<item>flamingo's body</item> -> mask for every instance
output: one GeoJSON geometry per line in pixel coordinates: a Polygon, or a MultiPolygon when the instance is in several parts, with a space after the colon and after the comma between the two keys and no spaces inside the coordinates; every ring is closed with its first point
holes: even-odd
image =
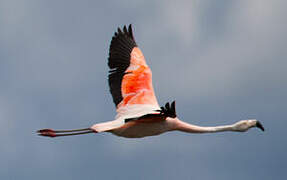
{"type": "Polygon", "coordinates": [[[194,133],[220,132],[223,131],[237,131],[242,132],[254,127],[258,127],[263,130],[265,130],[258,120],[242,120],[232,125],[209,127],[202,127],[186,123],[177,118],[175,108],[175,102],[167,103],[164,108],[159,106],[152,85],[152,73],[146,62],[141,50],[138,48],[134,39],[131,24],[127,29],[125,25],[122,31],[120,27],[113,37],[111,43],[110,48],[108,65],[110,66],[109,81],[110,91],[117,109],[117,115],[115,120],[96,124],[89,128],[72,130],[63,130],[57,131],[49,129],[43,129],[38,131],[39,135],[52,137],[82,134],[94,132],[96,133],[105,132],[110,132],[116,135],[129,138],[137,138],[156,135],[169,131],[177,130],[185,132],[194,133]]]}

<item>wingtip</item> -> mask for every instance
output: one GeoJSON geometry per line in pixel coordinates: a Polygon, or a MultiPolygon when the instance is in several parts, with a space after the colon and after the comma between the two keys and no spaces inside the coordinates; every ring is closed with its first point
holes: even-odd
{"type": "Polygon", "coordinates": [[[170,109],[170,105],[168,101],[165,105],[165,107],[168,111],[170,109]]]}
{"type": "Polygon", "coordinates": [[[114,34],[114,36],[119,36],[117,35],[125,34],[129,36],[130,37],[135,41],[133,33],[133,25],[131,24],[127,25],[129,26],[125,25],[122,27],[124,28],[118,27],[117,30],[114,34]]]}
{"type": "Polygon", "coordinates": [[[128,33],[133,40],[135,41],[132,28],[132,24],[129,24],[128,31],[128,33]]]}
{"type": "Polygon", "coordinates": [[[175,107],[176,103],[174,100],[171,104],[171,107],[175,107]]]}
{"type": "Polygon", "coordinates": [[[122,34],[122,31],[120,27],[118,27],[117,32],[118,30],[118,34],[122,34]]]}
{"type": "Polygon", "coordinates": [[[132,26],[134,25],[130,24],[129,23],[128,29],[131,30],[132,30],[132,26]]]}
{"type": "Polygon", "coordinates": [[[127,34],[128,34],[128,31],[126,25],[124,25],[123,30],[124,33],[127,34]]]}

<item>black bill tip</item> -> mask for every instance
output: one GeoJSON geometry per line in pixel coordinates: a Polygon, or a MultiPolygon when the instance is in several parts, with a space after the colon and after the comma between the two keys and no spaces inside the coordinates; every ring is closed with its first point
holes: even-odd
{"type": "Polygon", "coordinates": [[[265,130],[262,124],[258,121],[256,123],[256,127],[257,127],[263,131],[265,131],[265,130]]]}

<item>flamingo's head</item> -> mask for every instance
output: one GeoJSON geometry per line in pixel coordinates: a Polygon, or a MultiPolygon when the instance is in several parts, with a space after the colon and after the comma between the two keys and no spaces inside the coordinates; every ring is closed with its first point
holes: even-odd
{"type": "Polygon", "coordinates": [[[234,124],[233,129],[234,127],[234,131],[244,132],[251,128],[256,127],[262,130],[263,131],[265,130],[263,126],[258,120],[254,119],[250,120],[242,120],[234,124]]]}

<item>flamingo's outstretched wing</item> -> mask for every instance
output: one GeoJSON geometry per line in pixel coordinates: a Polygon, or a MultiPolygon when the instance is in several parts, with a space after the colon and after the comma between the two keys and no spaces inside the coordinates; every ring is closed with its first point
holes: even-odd
{"type": "Polygon", "coordinates": [[[114,35],[111,42],[109,54],[108,63],[110,69],[109,74],[109,81],[110,91],[113,97],[113,100],[117,108],[118,116],[135,115],[142,115],[153,112],[156,110],[160,109],[156,98],[154,92],[152,84],[152,73],[150,69],[146,63],[145,59],[140,49],[138,48],[134,38],[131,25],[130,24],[128,28],[125,25],[122,31],[119,27],[118,30],[114,35]]]}

